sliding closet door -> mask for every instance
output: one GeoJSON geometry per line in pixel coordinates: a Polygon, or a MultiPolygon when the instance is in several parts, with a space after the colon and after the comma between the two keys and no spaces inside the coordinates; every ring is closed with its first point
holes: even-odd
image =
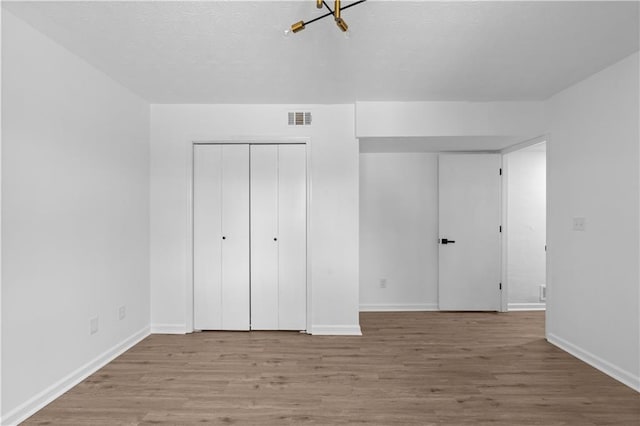
{"type": "Polygon", "coordinates": [[[225,330],[249,330],[249,145],[195,145],[194,151],[194,328],[202,330],[208,329],[225,330]]]}
{"type": "Polygon", "coordinates": [[[304,145],[252,145],[251,150],[251,328],[257,330],[304,330],[306,326],[306,154],[304,145]]]}

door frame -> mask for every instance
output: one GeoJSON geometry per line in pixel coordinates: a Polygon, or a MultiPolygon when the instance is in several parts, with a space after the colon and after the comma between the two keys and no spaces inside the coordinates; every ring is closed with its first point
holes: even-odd
{"type": "Polygon", "coordinates": [[[311,137],[265,137],[261,137],[195,138],[186,142],[187,162],[186,168],[187,174],[187,186],[186,190],[187,200],[187,220],[185,228],[187,239],[186,267],[185,310],[185,333],[194,333],[194,271],[193,218],[194,210],[193,206],[194,196],[193,192],[194,184],[194,145],[207,145],[240,144],[253,145],[268,144],[272,145],[301,144],[305,145],[306,157],[306,328],[305,332],[310,334],[312,313],[311,244],[311,206],[312,184],[311,137]]]}
{"type": "MultiPolygon", "coordinates": [[[[501,275],[502,288],[500,312],[508,312],[508,299],[509,285],[507,272],[508,250],[508,241],[507,237],[508,229],[508,201],[507,197],[508,181],[508,162],[505,157],[507,154],[524,149],[531,146],[546,142],[546,172],[547,176],[546,201],[546,223],[549,224],[549,207],[548,184],[550,134],[544,134],[534,138],[528,139],[505,148],[500,151],[502,158],[502,196],[501,200],[502,222],[501,244],[502,248],[501,275]]],[[[548,306],[549,288],[549,259],[548,250],[545,253],[546,262],[545,260],[546,287],[547,285],[546,302],[548,306]]],[[[545,231],[548,239],[548,224],[545,231]]]]}

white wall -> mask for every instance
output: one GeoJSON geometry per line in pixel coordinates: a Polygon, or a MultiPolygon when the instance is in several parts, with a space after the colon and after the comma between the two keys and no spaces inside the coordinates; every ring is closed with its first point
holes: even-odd
{"type": "Polygon", "coordinates": [[[504,222],[507,240],[506,245],[508,296],[508,309],[544,309],[544,303],[540,299],[540,286],[546,284],[546,256],[544,248],[546,243],[546,144],[542,143],[532,147],[506,154],[503,158],[503,176],[506,182],[507,217],[504,222]]]}
{"type": "Polygon", "coordinates": [[[14,424],[120,351],[147,334],[149,325],[148,222],[149,176],[149,105],[27,25],[5,10],[2,15],[2,369],[2,423],[14,424]],[[99,316],[99,332],[90,336],[90,317],[99,316]],[[126,319],[118,320],[118,308],[126,304],[126,319]]]}
{"type": "Polygon", "coordinates": [[[189,155],[188,144],[193,141],[239,139],[311,137],[311,240],[312,333],[359,333],[358,306],[358,143],[354,136],[354,110],[352,105],[314,105],[310,106],[264,105],[152,105],[151,116],[151,281],[152,330],[159,332],[183,332],[188,329],[191,317],[186,304],[191,304],[189,268],[189,155]],[[314,123],[310,126],[288,127],[287,122],[287,111],[312,111],[314,123]]]}
{"type": "Polygon", "coordinates": [[[548,143],[548,250],[549,260],[547,310],[547,336],[549,340],[640,391],[639,248],[639,122],[638,52],[620,62],[553,96],[548,103],[550,122],[550,139],[548,143]],[[575,217],[586,218],[586,231],[571,230],[575,217]]]}
{"type": "Polygon", "coordinates": [[[360,159],[360,310],[432,310],[438,308],[438,183],[437,153],[361,153],[360,159]],[[386,279],[386,288],[381,286],[380,279],[386,279]]]}
{"type": "Polygon", "coordinates": [[[517,136],[522,140],[543,134],[545,130],[544,102],[532,101],[530,102],[356,102],[356,137],[405,137],[482,136],[517,136]]]}

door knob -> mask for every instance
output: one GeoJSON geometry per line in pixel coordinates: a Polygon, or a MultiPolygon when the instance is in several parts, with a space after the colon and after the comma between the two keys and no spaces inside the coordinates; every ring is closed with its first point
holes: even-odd
{"type": "Polygon", "coordinates": [[[273,240],[276,241],[277,241],[277,238],[275,236],[273,240]]]}
{"type": "Polygon", "coordinates": [[[222,239],[225,240],[226,240],[226,236],[222,236],[222,239]]]}
{"type": "Polygon", "coordinates": [[[442,238],[440,241],[440,243],[444,245],[449,244],[451,244],[455,243],[455,240],[451,240],[446,238],[442,238]]]}

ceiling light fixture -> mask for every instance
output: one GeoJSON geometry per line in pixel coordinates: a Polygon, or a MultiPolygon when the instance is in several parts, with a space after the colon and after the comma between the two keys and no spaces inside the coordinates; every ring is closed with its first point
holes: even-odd
{"type": "Polygon", "coordinates": [[[343,7],[342,8],[340,0],[335,0],[333,11],[324,0],[316,0],[316,6],[319,10],[324,6],[330,11],[323,15],[308,21],[300,21],[291,25],[290,32],[296,33],[305,29],[307,25],[329,16],[333,16],[337,26],[342,32],[347,32],[349,27],[342,17],[341,14],[342,11],[366,1],[367,0],[360,0],[343,7]]]}

